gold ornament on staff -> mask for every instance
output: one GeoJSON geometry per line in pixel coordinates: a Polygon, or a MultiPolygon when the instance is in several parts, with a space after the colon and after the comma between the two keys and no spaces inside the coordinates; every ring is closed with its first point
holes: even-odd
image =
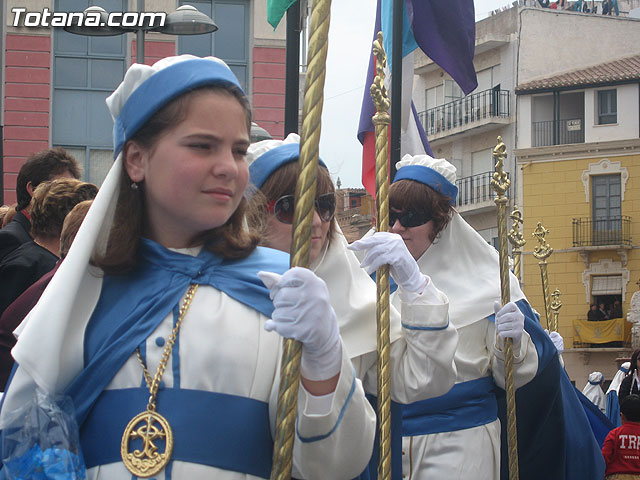
{"type": "MultiPolygon", "coordinates": [[[[496,161],[495,168],[491,182],[491,186],[497,194],[495,201],[497,207],[501,293],[502,306],[510,301],[510,284],[508,258],[507,224],[507,201],[506,192],[510,186],[510,181],[503,167],[506,156],[506,147],[501,136],[497,136],[498,143],[493,151],[493,156],[496,161]]],[[[516,419],[515,388],[513,372],[513,340],[505,337],[504,342],[505,384],[507,411],[507,437],[509,468],[509,480],[518,480],[519,475],[516,419]]]]}
{"type": "Polygon", "coordinates": [[[558,331],[558,325],[559,325],[558,321],[559,311],[562,306],[562,304],[559,298],[561,294],[560,290],[557,287],[551,295],[552,299],[550,303],[550,307],[553,313],[553,320],[552,327],[549,331],[558,331]]]}
{"type": "MultiPolygon", "coordinates": [[[[293,234],[290,265],[308,267],[311,244],[311,233],[315,204],[322,108],[324,99],[323,94],[326,72],[326,63],[330,17],[331,0],[315,0],[312,5],[309,33],[308,68],[306,76],[298,176],[295,194],[295,208],[293,222],[293,234]]],[[[292,339],[284,339],[283,345],[273,458],[270,480],[283,480],[291,478],[293,450],[297,412],[297,400],[300,376],[301,343],[292,339]]]]}
{"type": "Polygon", "coordinates": [[[521,278],[521,258],[522,248],[526,243],[523,234],[520,230],[520,227],[523,223],[522,212],[518,209],[517,205],[515,205],[509,217],[513,220],[512,226],[508,234],[508,239],[512,246],[513,270],[514,275],[520,280],[521,278]]]}
{"type": "Polygon", "coordinates": [[[551,318],[552,316],[550,305],[551,301],[550,297],[547,270],[547,258],[554,252],[550,245],[546,242],[545,237],[550,231],[542,226],[541,222],[538,222],[537,226],[532,235],[538,240],[539,245],[535,247],[533,253],[534,257],[538,259],[541,272],[544,304],[545,306],[545,313],[547,324],[547,328],[551,331],[557,331],[557,324],[554,329],[553,327],[551,318]]]}
{"type": "MultiPolygon", "coordinates": [[[[378,480],[387,480],[391,478],[391,459],[390,432],[391,426],[390,393],[390,306],[389,265],[383,265],[378,268],[376,274],[377,296],[377,349],[378,353],[377,374],[377,387],[378,391],[377,406],[379,445],[378,480]]],[[[377,112],[371,119],[375,127],[376,169],[376,203],[377,209],[376,226],[377,232],[386,232],[389,228],[389,186],[388,127],[391,121],[389,113],[390,103],[384,83],[385,74],[384,70],[387,62],[383,42],[382,32],[378,32],[377,37],[373,44],[373,53],[376,57],[376,75],[370,89],[370,93],[377,112]]]]}

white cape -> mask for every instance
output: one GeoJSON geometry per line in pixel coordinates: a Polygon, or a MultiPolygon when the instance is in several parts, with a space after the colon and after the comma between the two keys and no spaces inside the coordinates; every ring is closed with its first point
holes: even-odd
{"type": "MultiPolygon", "coordinates": [[[[438,289],[445,293],[449,299],[449,310],[450,320],[456,328],[461,328],[494,314],[494,301],[501,301],[500,273],[498,252],[481,237],[456,211],[455,211],[450,222],[433,243],[417,261],[422,273],[429,275],[438,289]]],[[[510,272],[510,287],[511,301],[515,302],[525,297],[515,276],[510,272]]]]}
{"type": "MultiPolygon", "coordinates": [[[[348,244],[341,230],[336,227],[336,231],[324,256],[319,259],[318,264],[310,266],[316,274],[323,279],[327,285],[333,307],[339,323],[341,335],[351,359],[359,356],[377,350],[376,319],[376,284],[360,266],[360,263],[353,252],[347,249],[348,244]]],[[[390,314],[390,332],[391,342],[401,337],[402,333],[400,314],[395,308],[391,307],[390,314]]]]}

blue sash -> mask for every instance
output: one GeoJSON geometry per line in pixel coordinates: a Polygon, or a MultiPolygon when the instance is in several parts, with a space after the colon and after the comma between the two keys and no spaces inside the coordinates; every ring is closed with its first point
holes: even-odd
{"type": "MultiPolygon", "coordinates": [[[[271,436],[267,403],[239,396],[187,389],[163,389],[158,392],[157,403],[158,411],[170,424],[174,437],[174,445],[171,460],[201,464],[226,470],[241,472],[263,478],[269,478],[271,469],[273,444],[271,436]]],[[[99,396],[80,431],[81,445],[87,468],[121,461],[120,446],[123,433],[129,421],[146,408],[149,392],[144,387],[118,390],[106,390],[99,396]]],[[[163,440],[153,441],[164,452],[163,440]]]]}
{"type": "Polygon", "coordinates": [[[498,418],[497,402],[495,394],[496,387],[492,377],[485,377],[456,384],[447,394],[407,405],[403,405],[403,418],[402,422],[403,436],[413,436],[461,430],[491,423],[498,418]]]}

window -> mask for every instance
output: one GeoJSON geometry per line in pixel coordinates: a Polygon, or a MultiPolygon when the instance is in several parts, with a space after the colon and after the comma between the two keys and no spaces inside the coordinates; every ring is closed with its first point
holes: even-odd
{"type": "MultiPolygon", "coordinates": [[[[53,87],[52,118],[52,145],[65,147],[84,167],[85,179],[100,186],[112,163],[112,122],[105,100],[124,78],[125,69],[126,35],[103,37],[93,37],[71,34],[58,27],[54,31],[53,87]]],[[[127,4],[126,0],[55,0],[55,11],[82,11],[90,5],[99,5],[109,12],[116,11],[126,11],[127,4]]]]}
{"type": "Polygon", "coordinates": [[[204,35],[180,35],[178,41],[178,54],[192,54],[198,56],[215,56],[221,58],[227,63],[238,79],[243,87],[247,92],[248,80],[249,36],[249,0],[197,0],[195,1],[181,1],[179,5],[191,5],[212,18],[219,27],[217,32],[204,35]]]}
{"type": "Polygon", "coordinates": [[[602,90],[597,92],[598,104],[598,124],[600,125],[617,123],[617,102],[616,89],[612,89],[610,90],[602,90]]]}
{"type": "Polygon", "coordinates": [[[451,80],[444,80],[445,96],[445,103],[446,103],[463,98],[464,95],[462,91],[455,81],[451,80]]]}
{"type": "Polygon", "coordinates": [[[593,221],[593,239],[594,245],[605,245],[609,244],[620,243],[622,232],[621,201],[621,179],[619,174],[612,175],[597,175],[592,177],[593,221]]]}
{"type": "Polygon", "coordinates": [[[591,293],[593,297],[604,295],[622,295],[622,275],[613,275],[611,276],[596,276],[592,277],[592,286],[591,293]]]}

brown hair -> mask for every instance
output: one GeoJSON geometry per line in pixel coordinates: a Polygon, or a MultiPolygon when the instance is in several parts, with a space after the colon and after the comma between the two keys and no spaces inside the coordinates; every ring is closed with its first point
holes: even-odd
{"type": "Polygon", "coordinates": [[[0,225],[0,228],[4,228],[13,218],[17,212],[16,207],[17,204],[8,205],[9,209],[3,217],[2,222],[0,225]]]}
{"type": "Polygon", "coordinates": [[[430,237],[431,242],[434,242],[438,234],[447,226],[451,219],[454,211],[450,203],[450,198],[436,191],[430,187],[422,183],[412,180],[404,179],[391,184],[389,192],[389,204],[391,208],[401,211],[408,210],[415,210],[426,211],[432,218],[434,223],[434,227],[430,237]]]}
{"type": "Polygon", "coordinates": [[[0,206],[0,228],[2,228],[5,216],[10,212],[8,211],[14,210],[14,208],[8,205],[4,205],[0,206]]]}
{"type": "MultiPolygon", "coordinates": [[[[267,229],[267,220],[269,216],[268,207],[268,203],[276,201],[283,196],[288,195],[294,195],[297,181],[299,166],[297,160],[286,164],[278,168],[269,176],[260,189],[253,196],[251,200],[251,213],[248,217],[249,224],[262,234],[262,243],[265,244],[264,240],[269,238],[269,233],[267,229]]],[[[326,168],[319,166],[317,176],[316,197],[325,194],[335,192],[335,188],[329,172],[326,168]]],[[[330,243],[336,230],[334,217],[331,221],[326,240],[330,243]]],[[[251,187],[255,189],[255,185],[251,187]]]]}
{"type": "Polygon", "coordinates": [[[43,182],[34,190],[31,213],[31,233],[33,237],[44,237],[51,238],[60,236],[65,217],[73,208],[77,204],[82,201],[92,199],[96,196],[98,189],[95,185],[74,179],[63,178],[48,182],[43,182]]]}
{"type": "Polygon", "coordinates": [[[76,235],[93,201],[94,200],[86,200],[75,205],[65,218],[63,224],[60,237],[60,258],[64,258],[67,254],[76,235]]]}
{"type": "Polygon", "coordinates": [[[628,376],[632,376],[637,369],[637,364],[638,358],[640,355],[640,349],[636,349],[632,354],[630,362],[630,367],[629,372],[625,375],[628,376]]]}
{"type": "Polygon", "coordinates": [[[41,182],[49,180],[56,176],[60,175],[67,171],[77,180],[80,176],[80,169],[75,158],[70,155],[66,150],[60,147],[56,147],[35,153],[30,156],[20,169],[16,182],[16,193],[18,203],[15,210],[20,211],[29,205],[31,197],[27,190],[27,185],[30,181],[34,190],[41,182]]]}
{"type": "MultiPolygon", "coordinates": [[[[117,201],[114,219],[109,236],[105,254],[95,254],[91,262],[109,274],[127,273],[138,265],[138,249],[145,221],[144,190],[144,183],[140,184],[138,189],[131,189],[132,181],[123,165],[120,181],[120,190],[117,201]]],[[[239,88],[229,85],[209,85],[191,91],[175,99],[156,112],[127,142],[123,150],[123,158],[126,154],[129,142],[134,142],[153,152],[154,147],[162,135],[186,119],[191,103],[200,95],[212,92],[234,98],[241,104],[246,115],[248,133],[250,131],[251,117],[250,106],[244,94],[239,88]]],[[[243,198],[235,212],[224,225],[202,233],[192,240],[194,245],[204,244],[207,249],[228,259],[245,258],[254,250],[260,238],[255,232],[246,228],[244,221],[248,201],[243,198]]]]}

